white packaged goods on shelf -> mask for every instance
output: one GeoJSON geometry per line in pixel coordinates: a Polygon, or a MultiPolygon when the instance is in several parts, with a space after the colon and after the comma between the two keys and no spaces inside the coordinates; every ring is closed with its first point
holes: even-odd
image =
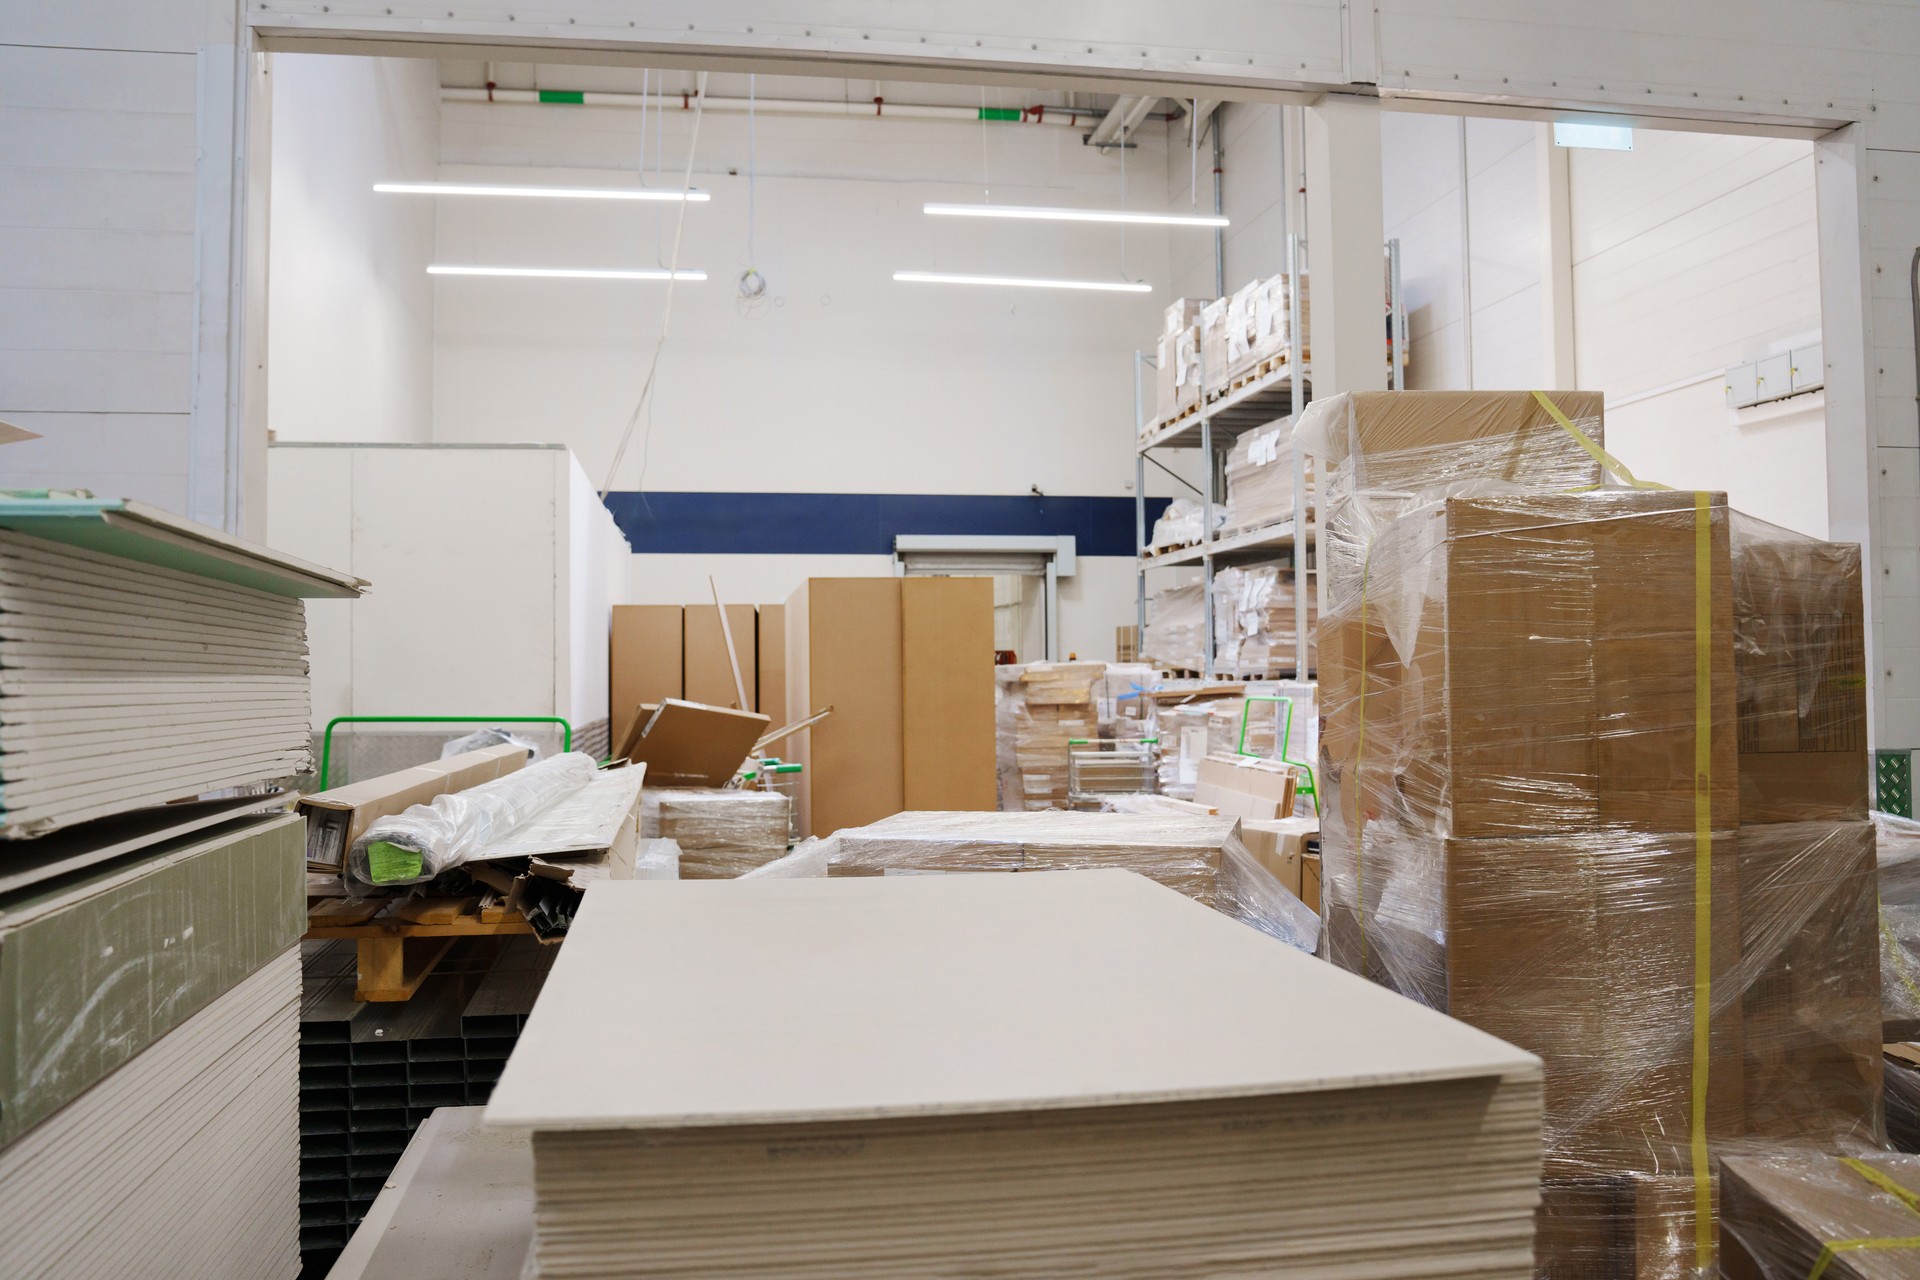
{"type": "MultiPolygon", "coordinates": [[[[1295,673],[1298,657],[1293,570],[1271,565],[1261,565],[1246,569],[1232,568],[1217,571],[1214,581],[1214,600],[1216,651],[1215,672],[1232,676],[1273,676],[1295,673]]],[[[1316,651],[1312,630],[1318,618],[1317,603],[1310,589],[1308,598],[1309,662],[1311,671],[1316,651]]]]}
{"type": "Polygon", "coordinates": [[[522,826],[593,781],[596,771],[592,757],[571,751],[530,765],[519,771],[376,821],[353,845],[349,854],[348,876],[362,884],[387,886],[425,882],[465,861],[493,844],[503,842],[522,826]]]}
{"type": "Polygon", "coordinates": [[[1202,304],[1198,299],[1179,299],[1167,308],[1156,348],[1155,398],[1152,417],[1154,421],[1167,419],[1197,400],[1198,360],[1196,329],[1202,304]]]}
{"type": "Polygon", "coordinates": [[[790,798],[781,793],[747,789],[646,789],[642,795],[641,836],[671,839],[680,845],[679,874],[680,879],[729,879],[785,855],[788,847],[790,798]]]}
{"type": "MultiPolygon", "coordinates": [[[[1229,534],[1296,519],[1291,418],[1240,436],[1228,453],[1225,466],[1227,491],[1222,531],[1229,534]]],[[[1307,514],[1311,516],[1314,472],[1312,459],[1304,459],[1303,471],[1307,497],[1307,514]]]]}
{"type": "MultiPolygon", "coordinates": [[[[1204,507],[1198,501],[1182,498],[1173,500],[1155,523],[1150,537],[1148,551],[1154,551],[1189,546],[1201,541],[1204,527],[1204,507]]],[[[1216,505],[1214,512],[1215,529],[1217,534],[1225,517],[1225,509],[1216,505]]]]}
{"type": "MultiPolygon", "coordinates": [[[[1249,283],[1230,296],[1225,319],[1225,355],[1221,373],[1225,379],[1237,378],[1272,357],[1291,356],[1291,302],[1287,275],[1281,274],[1249,283]]],[[[1309,294],[1303,286],[1301,298],[1303,328],[1311,324],[1307,312],[1309,294]]]]}
{"type": "Polygon", "coordinates": [[[1198,671],[1202,669],[1205,619],[1203,584],[1196,582],[1162,589],[1149,598],[1147,628],[1142,640],[1142,656],[1160,665],[1177,670],[1198,671]]]}
{"type": "Polygon", "coordinates": [[[818,1280],[923,1280],[962,1276],[1098,1276],[1110,1280],[1199,1280],[1224,1274],[1530,1280],[1539,1166],[1542,1072],[1532,1056],[1337,970],[1135,875],[1108,869],[1033,875],[911,876],[598,886],[590,895],[487,1106],[489,1127],[532,1131],[537,1264],[542,1275],[818,1280]]]}
{"type": "Polygon", "coordinates": [[[1198,326],[1200,353],[1200,375],[1203,394],[1216,394],[1225,382],[1228,344],[1228,299],[1220,298],[1208,302],[1202,307],[1198,326]]]}

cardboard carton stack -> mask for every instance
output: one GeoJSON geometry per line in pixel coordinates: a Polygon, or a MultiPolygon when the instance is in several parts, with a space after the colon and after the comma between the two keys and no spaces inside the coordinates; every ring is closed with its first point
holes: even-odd
{"type": "Polygon", "coordinates": [[[1199,394],[1198,365],[1199,356],[1197,327],[1203,303],[1194,299],[1178,299],[1167,308],[1161,333],[1157,341],[1154,417],[1155,422],[1169,420],[1198,401],[1199,394]]]}
{"type": "Polygon", "coordinates": [[[1133,874],[1091,870],[1048,875],[949,875],[604,885],[593,892],[486,1109],[488,1126],[532,1130],[536,1265],[541,1275],[886,1280],[974,1275],[1186,1280],[1227,1274],[1526,1280],[1539,1171],[1540,1063],[1529,1054],[1386,993],[1133,874]],[[675,981],[612,980],[668,972],[675,981]]]}
{"type": "MultiPolygon", "coordinates": [[[[1270,359],[1285,365],[1293,354],[1290,279],[1284,273],[1250,282],[1228,297],[1224,319],[1222,363],[1209,369],[1220,383],[1227,383],[1258,371],[1270,359]]],[[[1300,301],[1302,332],[1310,332],[1310,295],[1303,276],[1300,301]]],[[[1309,353],[1303,349],[1300,356],[1307,358],[1309,353]]]]}
{"type": "Polygon", "coordinates": [[[1855,1157],[1808,1154],[1758,1158],[1730,1158],[1725,1167],[1723,1248],[1720,1275],[1727,1280],[1774,1280],[1778,1278],[1825,1277],[1829,1280],[1902,1280],[1920,1273],[1920,1159],[1910,1155],[1872,1154],[1855,1157]]]}
{"type": "Polygon", "coordinates": [[[1242,435],[1229,451],[1225,465],[1226,507],[1223,528],[1227,534],[1268,526],[1299,517],[1309,517],[1312,511],[1313,467],[1311,460],[1303,460],[1303,477],[1307,501],[1304,509],[1296,510],[1291,419],[1242,435]]]}
{"type": "Polygon", "coordinates": [[[1716,494],[1629,489],[1568,493],[1600,482],[1600,462],[1552,411],[1599,445],[1598,396],[1524,393],[1388,393],[1331,397],[1302,415],[1302,435],[1326,465],[1328,610],[1320,631],[1327,954],[1337,963],[1539,1053],[1547,1065],[1547,1180],[1539,1242],[1542,1275],[1682,1277],[1712,1255],[1716,1160],[1753,1146],[1868,1144],[1878,1136],[1878,972],[1874,949],[1871,830],[1865,823],[1864,701],[1857,633],[1830,621],[1859,607],[1858,553],[1745,523],[1716,494]],[[1764,801],[1750,803],[1742,784],[1753,744],[1763,738],[1795,759],[1768,759],[1764,801]]]}
{"type": "Polygon", "coordinates": [[[1098,737],[1100,730],[1098,699],[1106,669],[1105,664],[1092,662],[1038,663],[998,668],[1000,696],[997,712],[1001,736],[1010,747],[1012,770],[1018,779],[1018,789],[1008,796],[1009,806],[1030,810],[1065,809],[1069,807],[1069,741],[1098,737]]]}
{"type": "Polygon", "coordinates": [[[646,789],[642,792],[640,831],[641,836],[674,840],[680,849],[679,877],[683,879],[730,879],[785,855],[788,848],[790,801],[783,793],[745,789],[646,789]]]}
{"type": "Polygon", "coordinates": [[[1117,867],[1136,872],[1309,952],[1317,945],[1318,923],[1299,901],[1297,888],[1285,883],[1244,844],[1237,815],[1086,812],[979,814],[914,812],[901,814],[869,826],[836,833],[826,859],[829,877],[916,873],[1061,870],[1117,867]]]}
{"type": "Polygon", "coordinates": [[[1143,657],[1158,665],[1178,671],[1200,671],[1204,664],[1204,628],[1206,624],[1205,590],[1201,583],[1196,582],[1164,588],[1149,598],[1147,623],[1142,644],[1143,657]]]}
{"type": "MultiPolygon", "coordinates": [[[[1216,572],[1214,584],[1216,673],[1243,677],[1293,676],[1298,663],[1294,576],[1291,568],[1268,564],[1243,569],[1229,568],[1216,572]]],[[[1307,602],[1309,672],[1317,662],[1317,595],[1309,582],[1307,602]]]]}

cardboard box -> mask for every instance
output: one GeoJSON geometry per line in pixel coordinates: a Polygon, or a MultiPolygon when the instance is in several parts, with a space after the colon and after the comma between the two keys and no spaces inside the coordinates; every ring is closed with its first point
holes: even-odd
{"type": "Polygon", "coordinates": [[[1863,587],[1859,546],[1810,540],[1744,517],[1736,517],[1732,556],[1734,590],[1742,824],[1865,820],[1871,803],[1871,770],[1867,747],[1863,587]]]}
{"type": "Polygon", "coordinates": [[[515,771],[528,762],[525,750],[509,744],[501,744],[301,797],[296,808],[306,819],[306,866],[313,871],[340,872],[345,852],[374,821],[403,812],[412,805],[427,803],[445,793],[460,791],[515,771]]]}
{"type": "Polygon", "coordinates": [[[757,620],[754,605],[727,604],[726,618],[748,705],[741,706],[718,609],[711,604],[684,607],[685,663],[685,700],[755,712],[757,660],[757,620]]]}
{"type": "Polygon", "coordinates": [[[1343,822],[1389,818],[1463,839],[1582,832],[1602,827],[1659,833],[1691,830],[1694,824],[1695,668],[1702,642],[1710,660],[1712,824],[1734,826],[1739,802],[1728,515],[1723,495],[1712,494],[1701,518],[1692,492],[1613,491],[1605,493],[1449,500],[1393,521],[1374,541],[1366,599],[1330,617],[1322,629],[1324,722],[1331,783],[1349,786],[1336,815],[1343,822]],[[1696,518],[1707,521],[1712,626],[1703,638],[1694,633],[1696,518]],[[1359,681],[1363,661],[1367,681],[1363,714],[1359,681]],[[1356,790],[1349,780],[1356,763],[1363,775],[1356,790]]]}
{"type": "Polygon", "coordinates": [[[800,835],[827,835],[843,827],[860,826],[901,811],[905,806],[901,755],[903,742],[901,578],[810,578],[786,601],[788,722],[793,722],[816,708],[835,708],[823,722],[784,740],[781,756],[804,764],[796,794],[800,835]]]}
{"type": "MultiPolygon", "coordinates": [[[[1694,834],[1593,833],[1508,839],[1453,840],[1376,824],[1366,827],[1360,856],[1327,847],[1326,953],[1329,959],[1540,1056],[1546,1064],[1547,1168],[1559,1179],[1661,1171],[1688,1157],[1691,1127],[1697,850],[1694,834]],[[1356,889],[1368,905],[1364,933],[1354,917],[1356,889]]],[[[1708,1134],[1716,1143],[1744,1131],[1743,1012],[1737,989],[1742,943],[1738,848],[1734,832],[1719,832],[1709,840],[1712,977],[1722,985],[1709,1030],[1708,1134]]]]}
{"type": "Polygon", "coordinates": [[[1920,1237],[1912,1204],[1920,1192],[1920,1156],[1872,1152],[1846,1159],[1826,1153],[1774,1153],[1764,1157],[1729,1157],[1723,1168],[1721,1276],[1728,1280],[1774,1280],[1778,1277],[1806,1277],[1818,1272],[1828,1280],[1908,1280],[1920,1270],[1920,1245],[1832,1249],[1833,1242],[1873,1240],[1896,1242],[1920,1237]]]}
{"type": "Polygon", "coordinates": [[[756,709],[769,717],[772,730],[788,724],[786,702],[786,656],[785,611],[783,605],[772,604],[758,606],[756,625],[757,682],[756,709]]]}
{"type": "Polygon", "coordinates": [[[1300,895],[1302,902],[1317,914],[1324,914],[1323,860],[1321,854],[1309,853],[1302,856],[1302,887],[1300,895]]]}
{"type": "Polygon", "coordinates": [[[297,942],[306,927],[301,821],[290,813],[239,821],[176,843],[169,852],[83,874],[11,897],[0,917],[0,1148],[8,1145],[297,942]]]}
{"type": "Polygon", "coordinates": [[[1292,893],[1318,912],[1317,878],[1314,898],[1306,896],[1305,867],[1309,842],[1318,838],[1318,820],[1309,818],[1242,819],[1241,838],[1249,853],[1292,893]]]}
{"type": "Polygon", "coordinates": [[[670,699],[656,707],[643,707],[644,719],[636,720],[625,739],[616,748],[615,755],[649,766],[648,783],[663,786],[720,787],[736,777],[756,741],[768,732],[768,718],[761,714],[670,699]]]}
{"type": "Polygon", "coordinates": [[[1541,1199],[1536,1213],[1535,1274],[1543,1280],[1619,1280],[1628,1273],[1633,1244],[1627,1233],[1631,1223],[1630,1204],[1619,1181],[1593,1179],[1574,1181],[1547,1181],[1541,1187],[1541,1199]]]}
{"type": "Polygon", "coordinates": [[[997,810],[995,766],[994,615],[992,579],[982,577],[908,577],[901,580],[903,805],[918,810],[997,810]]]}
{"type": "Polygon", "coordinates": [[[626,736],[639,705],[686,697],[683,668],[684,638],[683,608],[678,605],[616,605],[612,609],[610,667],[610,742],[617,745],[626,736]]]}
{"type": "MultiPolygon", "coordinates": [[[[1698,1241],[1702,1226],[1695,1180],[1687,1174],[1637,1176],[1628,1183],[1631,1200],[1632,1280],[1696,1280],[1700,1275],[1698,1241]]],[[[1709,1175],[1710,1206],[1705,1223],[1710,1258],[1718,1245],[1719,1178],[1709,1175]]]]}
{"type": "Polygon", "coordinates": [[[673,839],[680,846],[679,879],[731,879],[783,856],[787,852],[790,808],[788,797],[778,793],[746,789],[656,789],[649,787],[641,800],[640,833],[643,837],[673,839]]]}
{"type": "Polygon", "coordinates": [[[1255,757],[1226,757],[1210,755],[1199,762],[1193,799],[1196,803],[1213,807],[1221,814],[1251,820],[1268,821],[1292,817],[1296,777],[1293,769],[1288,765],[1255,757]]]}
{"type": "Polygon", "coordinates": [[[1882,1094],[1879,929],[1875,830],[1870,822],[1747,825],[1738,831],[1742,969],[1753,975],[1741,991],[1745,1028],[1745,1087],[1749,1134],[1772,1141],[1834,1150],[1877,1145],[1882,1094]]]}

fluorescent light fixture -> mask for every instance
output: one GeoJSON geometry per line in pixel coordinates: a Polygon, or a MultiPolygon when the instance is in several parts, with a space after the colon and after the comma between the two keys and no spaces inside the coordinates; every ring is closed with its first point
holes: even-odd
{"type": "Polygon", "coordinates": [[[1230,219],[1220,215],[1180,214],[1088,209],[929,202],[923,206],[927,215],[1059,221],[1212,227],[1227,227],[1230,219]]]}
{"type": "Polygon", "coordinates": [[[1070,280],[957,274],[917,271],[895,271],[892,278],[897,282],[950,284],[1146,293],[1151,291],[1151,285],[1143,282],[1070,280]]]}
{"type": "Polygon", "coordinates": [[[433,182],[425,183],[382,182],[374,184],[374,192],[404,194],[621,200],[705,202],[710,200],[709,192],[635,188],[582,188],[512,185],[483,185],[433,182]]]}
{"type": "Polygon", "coordinates": [[[1631,126],[1570,122],[1556,122],[1553,127],[1555,145],[1562,147],[1622,151],[1633,150],[1631,126]]]}
{"type": "Polygon", "coordinates": [[[427,273],[434,275],[591,279],[704,281],[707,277],[703,270],[620,269],[517,267],[443,264],[435,263],[427,266],[427,273]]]}

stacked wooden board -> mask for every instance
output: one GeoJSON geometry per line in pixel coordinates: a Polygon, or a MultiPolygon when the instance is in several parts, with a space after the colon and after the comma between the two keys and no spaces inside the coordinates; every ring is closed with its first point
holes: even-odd
{"type": "Polygon", "coordinates": [[[1282,1273],[1353,1277],[1530,1276],[1539,1169],[1540,1063],[1530,1055],[1310,958],[1134,874],[1104,870],[1044,874],[601,884],[594,887],[488,1108],[488,1124],[533,1130],[538,1266],[541,1276],[915,1277],[966,1274],[1167,1278],[1282,1273]],[[675,981],[608,981],[607,976],[670,972],[675,981]]]}

